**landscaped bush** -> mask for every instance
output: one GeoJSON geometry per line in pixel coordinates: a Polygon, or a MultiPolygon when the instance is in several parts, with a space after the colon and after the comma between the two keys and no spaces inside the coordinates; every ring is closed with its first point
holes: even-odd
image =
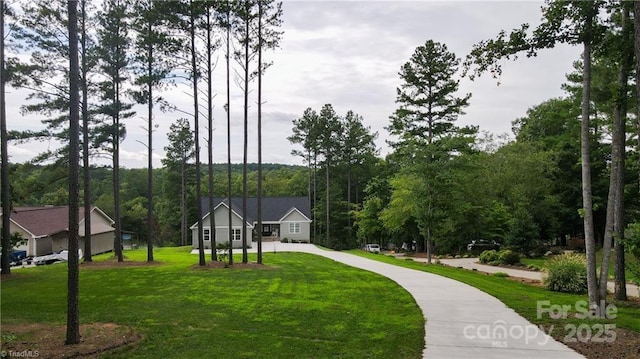
{"type": "Polygon", "coordinates": [[[552,291],[580,294],[587,293],[587,276],[586,259],[583,255],[571,253],[573,254],[565,254],[553,257],[546,262],[545,270],[547,274],[544,280],[545,287],[552,291]]]}
{"type": "Polygon", "coordinates": [[[549,249],[549,250],[552,254],[553,255],[559,255],[564,253],[564,248],[559,246],[554,246],[549,249]]]}
{"type": "Polygon", "coordinates": [[[484,250],[480,255],[479,259],[481,263],[483,263],[487,264],[492,262],[496,262],[498,259],[498,252],[495,250],[484,250]]]}
{"type": "Polygon", "coordinates": [[[496,277],[505,278],[510,276],[506,273],[502,272],[495,272],[497,273],[493,273],[492,276],[496,277]]]}
{"type": "Polygon", "coordinates": [[[289,241],[290,240],[286,237],[285,237],[281,239],[281,243],[288,243],[289,241]]]}
{"type": "Polygon", "coordinates": [[[635,263],[627,261],[625,264],[626,268],[630,273],[631,275],[627,279],[633,283],[640,287],[640,263],[635,263]]]}
{"type": "Polygon", "coordinates": [[[513,265],[517,264],[520,262],[520,258],[519,254],[507,249],[499,251],[498,254],[498,261],[500,264],[513,265]]]}

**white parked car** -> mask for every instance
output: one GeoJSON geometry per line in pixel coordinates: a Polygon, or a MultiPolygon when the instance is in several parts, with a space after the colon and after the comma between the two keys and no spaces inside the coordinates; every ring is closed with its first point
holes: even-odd
{"type": "Polygon", "coordinates": [[[380,253],[380,246],[377,244],[366,244],[365,249],[365,251],[373,253],[380,253]]]}

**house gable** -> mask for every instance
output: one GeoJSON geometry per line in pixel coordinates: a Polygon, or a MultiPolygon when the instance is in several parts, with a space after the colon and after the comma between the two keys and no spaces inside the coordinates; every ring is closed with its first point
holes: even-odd
{"type": "Polygon", "coordinates": [[[301,212],[301,211],[294,207],[289,210],[285,215],[280,218],[279,222],[311,222],[311,220],[301,212]]]}
{"type": "MultiPolygon", "coordinates": [[[[112,232],[116,231],[112,226],[116,223],[98,207],[93,207],[90,213],[91,223],[91,235],[112,232]]],[[[85,220],[83,217],[79,224],[79,235],[83,237],[85,236],[84,228],[84,224],[85,220]]]]}
{"type": "MultiPolygon", "coordinates": [[[[214,209],[214,213],[216,221],[216,227],[220,228],[223,227],[228,227],[228,214],[229,208],[227,204],[221,201],[214,209]]],[[[242,216],[237,212],[233,209],[231,209],[232,217],[232,227],[242,227],[242,216]]],[[[211,213],[209,211],[202,219],[204,227],[211,227],[210,217],[211,213]]],[[[193,230],[197,229],[198,222],[196,222],[189,228],[193,230]]],[[[248,228],[253,228],[253,225],[247,222],[246,224],[248,228]]]]}

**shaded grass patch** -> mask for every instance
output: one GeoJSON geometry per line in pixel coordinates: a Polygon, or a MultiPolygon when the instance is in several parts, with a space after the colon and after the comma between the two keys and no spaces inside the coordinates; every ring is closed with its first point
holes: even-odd
{"type": "MultiPolygon", "coordinates": [[[[270,266],[269,270],[241,269],[191,270],[197,258],[184,248],[158,248],[153,252],[160,265],[120,266],[112,268],[82,268],[80,275],[80,316],[82,323],[109,322],[136,329],[144,338],[134,346],[114,350],[108,356],[116,358],[201,357],[354,358],[378,357],[421,358],[424,343],[424,318],[411,295],[388,278],[347,266],[322,257],[301,253],[264,253],[264,262],[270,266]]],[[[54,265],[24,270],[19,278],[2,281],[2,324],[41,323],[64,324],[66,308],[66,265],[54,265]]],[[[146,250],[126,251],[129,261],[145,261],[146,250]]],[[[96,262],[108,261],[108,255],[95,257],[96,262]]]]}

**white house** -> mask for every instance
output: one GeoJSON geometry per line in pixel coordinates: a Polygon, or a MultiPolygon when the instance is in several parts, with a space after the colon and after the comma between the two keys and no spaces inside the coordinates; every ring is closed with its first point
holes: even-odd
{"type": "MultiPolygon", "coordinates": [[[[18,232],[27,240],[27,244],[18,246],[17,249],[27,251],[27,256],[40,256],[68,249],[68,206],[47,206],[43,207],[16,207],[11,211],[10,220],[10,233],[18,232]]],[[[97,254],[114,250],[114,221],[96,206],[91,208],[91,236],[92,254],[97,254]]],[[[84,207],[79,208],[79,233],[80,237],[79,248],[83,250],[85,237],[84,228],[84,207]]]]}
{"type": "MultiPolygon", "coordinates": [[[[286,238],[291,241],[310,242],[310,226],[311,222],[310,205],[307,197],[262,197],[262,235],[265,240],[280,240],[286,238]]],[[[245,214],[247,233],[247,246],[251,248],[251,242],[257,226],[257,197],[247,197],[247,206],[244,212],[242,206],[242,197],[232,197],[230,206],[227,198],[215,197],[214,202],[214,211],[216,243],[229,243],[229,210],[231,210],[232,223],[231,230],[233,248],[242,248],[243,213],[245,214]]],[[[205,248],[211,248],[211,214],[209,210],[208,198],[202,198],[203,218],[203,238],[205,248]]],[[[198,248],[198,238],[197,222],[191,226],[193,243],[193,248],[198,248]]]]}

